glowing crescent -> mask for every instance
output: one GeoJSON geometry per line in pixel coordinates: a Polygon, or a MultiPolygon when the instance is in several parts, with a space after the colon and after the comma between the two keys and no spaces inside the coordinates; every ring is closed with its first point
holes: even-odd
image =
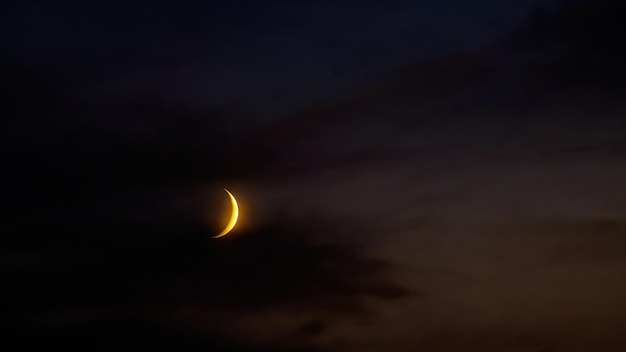
{"type": "Polygon", "coordinates": [[[217,235],[213,236],[212,238],[218,238],[224,236],[230,232],[235,226],[237,222],[239,214],[239,210],[237,202],[234,196],[226,189],[224,189],[229,196],[231,201],[232,208],[232,212],[231,217],[228,223],[224,229],[217,235]]]}

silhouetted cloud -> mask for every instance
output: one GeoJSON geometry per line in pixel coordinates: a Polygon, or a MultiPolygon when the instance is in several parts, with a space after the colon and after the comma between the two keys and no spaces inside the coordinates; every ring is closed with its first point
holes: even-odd
{"type": "Polygon", "coordinates": [[[3,348],[13,351],[89,351],[135,351],[139,350],[162,351],[205,351],[228,352],[258,352],[265,351],[270,352],[293,351],[307,352],[313,350],[293,348],[286,349],[281,347],[265,346],[254,346],[239,339],[234,339],[218,335],[193,333],[178,326],[163,322],[154,321],[126,315],[110,316],[85,323],[78,326],[60,326],[49,328],[43,328],[37,325],[23,324],[13,324],[9,326],[4,326],[1,335],[3,348]]]}
{"type": "MultiPolygon", "coordinates": [[[[315,337],[338,316],[362,316],[376,313],[369,301],[392,301],[412,297],[415,293],[390,279],[393,266],[346,244],[323,244],[317,237],[329,226],[274,216],[265,225],[218,240],[209,239],[211,229],[197,216],[204,209],[211,210],[211,204],[201,204],[200,195],[225,177],[249,178],[268,169],[273,161],[260,149],[255,149],[222,125],[220,113],[199,115],[181,107],[172,107],[150,99],[110,102],[70,103],[62,93],[48,95],[52,82],[27,69],[10,82],[25,87],[14,91],[13,123],[7,126],[12,138],[4,139],[8,151],[6,179],[11,188],[4,199],[13,206],[6,212],[8,233],[1,239],[0,268],[6,289],[7,312],[2,321],[3,326],[12,327],[6,341],[15,347],[28,337],[24,348],[77,350],[97,347],[101,350],[145,348],[194,350],[255,351],[259,343],[242,330],[236,344],[224,331],[181,333],[189,325],[199,330],[245,319],[277,319],[268,311],[294,317],[282,330],[292,347],[300,337],[315,337]],[[169,204],[178,202],[181,196],[186,204],[177,210],[169,204]]],[[[251,323],[263,330],[262,322],[251,323]]],[[[273,344],[259,350],[273,350],[273,344]]]]}
{"type": "MultiPolygon", "coordinates": [[[[30,242],[30,250],[22,253],[5,253],[1,261],[5,285],[5,300],[11,304],[3,323],[25,322],[41,329],[46,329],[46,321],[55,321],[55,316],[70,316],[69,323],[62,324],[80,339],[90,340],[89,322],[108,318],[110,330],[134,336],[130,340],[139,339],[132,330],[124,331],[127,317],[137,316],[150,321],[150,317],[174,315],[191,306],[205,314],[204,320],[211,320],[211,314],[215,314],[214,324],[219,325],[224,320],[237,320],[241,315],[261,314],[268,309],[298,316],[307,312],[319,314],[332,320],[335,315],[369,314],[368,299],[393,300],[410,297],[411,291],[387,279],[386,273],[391,269],[385,262],[370,258],[346,247],[310,243],[316,229],[280,225],[217,241],[209,239],[205,228],[186,229],[185,223],[165,231],[156,228],[140,237],[119,227],[114,238],[108,238],[106,233],[81,233],[63,247],[39,245],[30,242]],[[79,319],[77,324],[71,324],[71,314],[86,315],[86,321],[79,319]],[[71,331],[71,325],[76,325],[76,331],[71,331]]],[[[321,323],[303,328],[293,327],[294,331],[310,334],[321,330],[321,323]]],[[[51,233],[68,229],[50,228],[51,233]]]]}

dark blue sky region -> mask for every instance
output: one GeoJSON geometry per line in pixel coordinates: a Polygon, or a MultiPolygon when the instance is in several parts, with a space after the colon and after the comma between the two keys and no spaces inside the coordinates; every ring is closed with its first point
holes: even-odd
{"type": "Polygon", "coordinates": [[[420,60],[483,45],[507,34],[524,20],[538,1],[520,0],[503,2],[450,0],[442,1],[270,1],[266,2],[244,1],[204,2],[187,0],[172,4],[161,1],[107,1],[96,5],[77,1],[41,2],[34,1],[18,4],[7,16],[10,36],[4,39],[5,55],[27,62],[52,64],[63,68],[69,73],[87,71],[96,78],[93,89],[136,92],[154,91],[161,96],[199,106],[214,105],[264,112],[328,98],[355,87],[398,66],[410,64],[420,60]]]}

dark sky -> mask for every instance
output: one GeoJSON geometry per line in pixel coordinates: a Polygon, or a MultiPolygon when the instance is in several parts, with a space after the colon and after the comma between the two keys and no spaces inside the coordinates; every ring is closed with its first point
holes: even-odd
{"type": "Polygon", "coordinates": [[[3,287],[2,350],[47,351],[408,351],[622,351],[626,349],[626,256],[626,142],[624,58],[620,47],[625,7],[618,1],[259,1],[113,1],[104,2],[50,1],[9,2],[3,5],[0,68],[4,90],[2,142],[5,208],[0,247],[0,270],[3,287]],[[212,240],[230,214],[224,187],[238,198],[242,214],[232,234],[212,240]]]}
{"type": "Polygon", "coordinates": [[[409,64],[422,59],[477,46],[504,35],[527,16],[533,1],[519,0],[506,2],[449,0],[443,1],[392,1],[383,3],[375,1],[253,1],[245,0],[214,2],[186,0],[181,2],[109,1],[97,5],[76,1],[24,3],[8,13],[9,42],[3,45],[9,56],[23,60],[62,66],[69,70],[91,70],[99,78],[93,89],[104,89],[109,92],[151,93],[197,105],[217,104],[231,108],[251,110],[257,113],[324,99],[368,81],[395,66],[409,64]]]}

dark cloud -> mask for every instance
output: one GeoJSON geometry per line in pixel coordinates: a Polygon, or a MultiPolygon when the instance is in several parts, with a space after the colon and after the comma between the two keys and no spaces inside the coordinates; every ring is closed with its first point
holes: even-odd
{"type": "Polygon", "coordinates": [[[236,344],[218,330],[196,336],[183,328],[188,325],[198,329],[273,311],[297,317],[283,333],[294,341],[303,336],[316,337],[337,316],[361,316],[375,313],[369,305],[370,300],[392,301],[413,296],[413,292],[391,280],[392,266],[347,245],[319,243],[328,227],[321,222],[304,222],[276,216],[268,224],[218,240],[208,239],[213,229],[205,223],[202,212],[216,210],[217,206],[202,197],[208,187],[220,191],[219,180],[229,177],[250,178],[265,171],[272,159],[260,149],[251,148],[219,121],[225,116],[218,113],[199,113],[148,99],[79,103],[60,92],[51,95],[53,81],[24,68],[25,74],[6,85],[20,85],[9,111],[8,138],[4,139],[9,190],[4,200],[9,205],[0,255],[7,313],[1,323],[11,328],[6,341],[16,347],[23,338],[29,341],[25,348],[80,350],[97,344],[101,350],[113,350],[119,344],[167,349],[175,345],[191,350],[253,351],[239,343],[249,341],[244,330],[236,344]],[[190,309],[204,314],[180,319],[190,309]],[[148,335],[158,336],[146,342],[148,335]]]}
{"type": "MultiPolygon", "coordinates": [[[[208,125],[200,135],[206,138],[195,138],[200,121],[181,109],[168,110],[156,102],[116,105],[100,116],[114,120],[116,114],[126,114],[136,120],[117,120],[129,127],[135,122],[154,131],[145,135],[127,127],[120,130],[101,128],[105,120],[92,119],[81,125],[81,115],[61,107],[47,112],[45,102],[28,115],[32,122],[46,123],[59,117],[73,123],[69,125],[54,125],[36,138],[28,137],[29,125],[17,119],[11,127],[14,134],[7,146],[14,156],[8,160],[11,190],[5,200],[11,207],[7,214],[9,232],[2,239],[2,276],[6,286],[7,313],[2,324],[18,327],[9,341],[17,344],[21,336],[32,341],[28,347],[57,349],[82,349],[96,343],[101,350],[111,350],[118,344],[141,344],[166,349],[172,345],[240,351],[228,341],[223,348],[218,331],[215,343],[206,333],[199,337],[177,335],[183,324],[173,317],[191,307],[206,314],[203,319],[191,318],[191,325],[218,324],[225,313],[233,320],[269,309],[295,314],[323,314],[325,321],[336,315],[369,314],[368,299],[395,300],[412,294],[386,277],[391,267],[383,261],[371,258],[347,246],[317,244],[316,237],[324,227],[278,219],[270,225],[216,241],[208,239],[212,229],[201,223],[194,205],[203,186],[234,173],[245,176],[259,165],[251,162],[239,167],[219,154],[229,141],[215,132],[218,125],[208,125]],[[170,192],[178,188],[191,204],[174,213],[166,204],[174,202],[170,192]],[[147,213],[152,220],[136,219],[139,213],[147,213]],[[165,208],[154,213],[153,204],[165,204],[165,208]],[[160,335],[156,340],[144,341],[151,334],[160,335]],[[221,316],[212,322],[211,314],[221,316]]],[[[292,330],[285,333],[314,335],[324,329],[318,326],[299,327],[295,321],[292,330]]],[[[41,101],[34,95],[24,94],[26,104],[41,101]]],[[[241,152],[238,161],[253,159],[241,152]]]]}
{"type": "MultiPolygon", "coordinates": [[[[298,304],[335,308],[334,303],[347,303],[346,309],[360,307],[359,297],[372,295],[387,298],[402,297],[409,292],[385,279],[386,263],[361,256],[348,248],[330,245],[316,245],[308,243],[315,230],[292,228],[280,226],[258,230],[235,239],[226,238],[222,241],[210,241],[202,228],[188,229],[182,224],[169,230],[156,228],[146,234],[137,235],[119,225],[117,233],[108,238],[89,238],[86,232],[80,244],[66,243],[64,247],[60,247],[5,254],[3,270],[15,280],[13,299],[26,299],[31,310],[38,306],[98,307],[168,303],[195,302],[231,309],[298,304]]],[[[63,229],[49,229],[56,232],[63,229]]]]}
{"type": "MultiPolygon", "coordinates": [[[[5,247],[2,259],[3,281],[7,288],[4,295],[8,310],[3,322],[10,325],[19,322],[32,325],[48,334],[58,335],[45,329],[60,315],[64,331],[59,332],[93,343],[104,333],[129,335],[130,341],[140,341],[146,323],[138,322],[139,332],[126,327],[128,317],[136,316],[149,322],[153,316],[168,317],[190,306],[206,314],[199,324],[220,324],[222,319],[234,319],[267,309],[299,315],[306,312],[321,314],[329,319],[336,315],[366,314],[370,310],[366,303],[368,299],[394,300],[411,296],[410,291],[387,279],[388,265],[341,246],[313,244],[316,229],[281,225],[211,241],[205,229],[181,224],[169,229],[126,229],[118,225],[113,235],[99,232],[77,234],[72,241],[62,240],[56,235],[55,245],[45,246],[30,242],[28,250],[11,253],[5,247]],[[86,314],[86,318],[72,324],[71,314],[86,314]],[[105,328],[89,327],[101,319],[105,319],[105,328]],[[211,322],[211,314],[221,317],[211,322]],[[138,236],[135,231],[147,232],[138,236]]],[[[293,329],[308,335],[321,332],[325,323],[318,322],[293,329]]],[[[59,227],[46,229],[49,235],[69,229],[59,227]]],[[[30,338],[37,338],[36,329],[30,338]]],[[[128,337],[113,337],[124,340],[128,337]]]]}
{"type": "MultiPolygon", "coordinates": [[[[82,351],[86,350],[95,351],[135,351],[139,350],[166,351],[176,350],[185,351],[247,352],[257,352],[263,351],[274,352],[287,351],[285,348],[268,346],[252,346],[240,340],[232,339],[217,335],[203,334],[195,334],[178,326],[166,323],[151,321],[136,317],[111,315],[79,326],[46,328],[35,325],[23,324],[13,324],[9,326],[3,326],[2,339],[2,346],[8,350],[15,351],[82,351]]],[[[305,352],[313,350],[307,349],[289,348],[288,351],[298,351],[305,352]]]]}

